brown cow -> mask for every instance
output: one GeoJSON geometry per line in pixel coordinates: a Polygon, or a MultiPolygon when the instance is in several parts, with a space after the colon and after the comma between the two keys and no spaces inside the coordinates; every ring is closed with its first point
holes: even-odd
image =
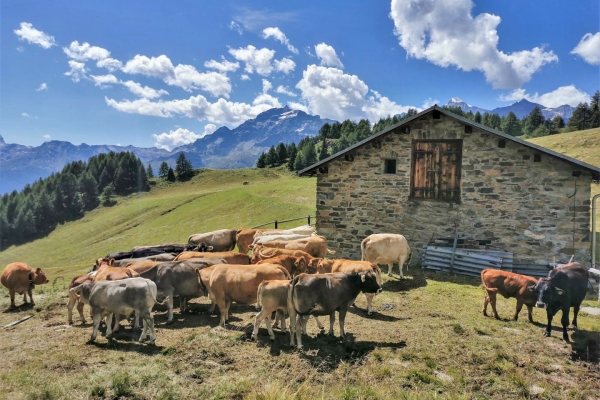
{"type": "Polygon", "coordinates": [[[242,253],[247,254],[249,250],[249,245],[253,243],[255,233],[262,231],[258,229],[239,229],[236,233],[236,240],[238,251],[242,253]]]}
{"type": "MultiPolygon", "coordinates": [[[[317,268],[319,274],[330,273],[350,273],[368,271],[372,271],[376,274],[377,282],[380,286],[382,283],[381,270],[377,265],[367,261],[359,261],[340,259],[332,259],[330,260],[322,260],[318,263],[317,268]]],[[[367,311],[368,315],[372,315],[372,301],[375,295],[374,293],[365,293],[367,301],[367,311]]]]}
{"type": "Polygon", "coordinates": [[[516,311],[513,319],[516,321],[524,303],[527,306],[529,321],[533,323],[532,310],[536,303],[537,298],[535,291],[528,287],[537,285],[538,280],[532,277],[495,269],[484,269],[481,273],[481,279],[486,292],[482,311],[484,316],[487,316],[487,307],[489,302],[491,304],[495,319],[500,319],[496,310],[496,294],[499,294],[506,298],[513,297],[517,299],[516,311]]]}
{"type": "Polygon", "coordinates": [[[73,278],[68,287],[69,301],[67,305],[68,313],[68,323],[73,325],[72,314],[73,309],[76,303],[77,305],[77,310],[81,319],[81,323],[84,324],[86,323],[83,311],[84,307],[84,303],[82,302],[80,297],[75,291],[71,291],[71,289],[80,285],[87,281],[92,281],[95,279],[91,276],[86,274],[87,275],[80,275],[73,278]]]}
{"type": "Polygon", "coordinates": [[[283,266],[292,277],[298,274],[307,272],[307,266],[306,262],[303,257],[298,257],[287,255],[281,255],[274,257],[265,259],[260,261],[256,263],[256,265],[267,264],[277,264],[283,266]]]}
{"type": "Polygon", "coordinates": [[[275,248],[266,248],[261,246],[257,246],[254,250],[255,250],[250,259],[252,264],[256,264],[261,260],[282,255],[288,255],[297,257],[301,257],[305,260],[307,267],[307,273],[317,273],[317,267],[318,263],[322,258],[313,257],[313,256],[301,250],[291,250],[275,248]]]}
{"type": "Polygon", "coordinates": [[[137,273],[138,275],[143,273],[150,269],[154,266],[163,263],[163,261],[134,261],[123,265],[123,268],[126,268],[137,273]]]}
{"type": "Polygon", "coordinates": [[[280,265],[272,264],[250,265],[219,264],[197,271],[201,287],[207,288],[210,300],[218,306],[221,314],[220,325],[224,326],[228,319],[229,311],[232,302],[244,304],[251,304],[256,302],[258,285],[264,280],[280,280],[291,279],[291,276],[280,265]]]}
{"type": "Polygon", "coordinates": [[[24,296],[23,300],[24,304],[27,304],[27,294],[29,294],[30,302],[33,306],[35,304],[32,297],[32,291],[35,287],[36,284],[44,284],[50,282],[41,268],[33,269],[23,262],[15,262],[7,265],[2,273],[0,277],[0,281],[4,286],[8,288],[11,300],[11,308],[16,308],[15,303],[15,293],[24,296]]]}
{"type": "Polygon", "coordinates": [[[96,274],[94,276],[94,281],[118,280],[123,279],[135,277],[139,277],[139,273],[127,268],[114,267],[114,259],[102,258],[104,259],[97,259],[95,267],[96,274]]]}
{"type": "Polygon", "coordinates": [[[380,234],[373,234],[364,239],[361,243],[362,260],[371,262],[377,264],[388,264],[388,275],[392,275],[393,265],[395,263],[399,264],[400,278],[404,280],[403,269],[404,265],[408,269],[412,256],[412,251],[405,237],[399,234],[384,233],[380,234]]]}
{"type": "Polygon", "coordinates": [[[275,240],[263,243],[261,245],[266,248],[279,248],[291,250],[302,250],[314,257],[323,258],[328,254],[335,254],[335,251],[327,249],[327,239],[323,236],[310,236],[305,238],[287,241],[283,240],[275,240]]]}
{"type": "Polygon", "coordinates": [[[176,257],[174,261],[179,261],[194,258],[212,258],[223,259],[229,264],[246,265],[250,264],[250,260],[247,254],[236,252],[232,252],[228,251],[224,252],[201,252],[187,251],[181,253],[176,257]]]}

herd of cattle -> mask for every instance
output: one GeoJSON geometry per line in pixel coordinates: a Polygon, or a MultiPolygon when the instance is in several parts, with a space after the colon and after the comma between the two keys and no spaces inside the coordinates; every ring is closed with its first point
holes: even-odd
{"type": "MultiPolygon", "coordinates": [[[[84,305],[90,305],[93,327],[90,343],[95,340],[101,321],[105,318],[107,339],[119,328],[119,320],[135,315],[134,329],[139,329],[142,318],[142,333],[139,340],[153,344],[156,340],[152,310],[155,304],[166,304],[168,310],[167,323],[173,323],[173,298],[179,296],[180,312],[186,312],[188,299],[208,296],[212,303],[208,312],[219,306],[221,326],[228,322],[231,303],[256,304],[259,312],[256,316],[252,338],[256,339],[261,322],[265,321],[269,336],[273,341],[272,319],[286,331],[285,317],[290,317],[290,344],[302,347],[301,334],[306,332],[307,319],[313,315],[319,327],[324,329],[317,317],[329,315],[330,321],[329,332],[332,336],[336,310],[339,316],[340,336],[344,337],[344,324],[347,311],[361,291],[366,295],[368,312],[371,316],[373,297],[382,291],[381,271],[378,264],[387,264],[390,276],[394,265],[398,263],[400,275],[403,279],[403,268],[410,263],[412,252],[404,236],[397,234],[372,234],[361,242],[362,260],[325,259],[336,252],[328,249],[325,237],[317,235],[313,227],[307,225],[288,230],[226,229],[190,236],[187,245],[177,244],[137,247],[128,252],[113,253],[97,260],[89,274],[74,277],[69,285],[68,322],[73,323],[72,311],[76,304],[81,321],[85,324],[84,305]],[[232,251],[237,244],[238,252],[232,251]]],[[[480,273],[485,293],[483,314],[487,316],[487,307],[490,302],[496,319],[496,294],[517,299],[515,321],[524,304],[528,307],[529,319],[532,323],[532,307],[546,307],[548,324],[544,334],[550,337],[552,317],[562,309],[563,338],[568,341],[567,329],[570,307],[574,307],[573,324],[576,328],[579,307],[585,297],[588,281],[588,271],[577,263],[570,263],[549,273],[548,278],[537,279],[504,271],[487,269],[480,273]]],[[[15,307],[15,293],[21,294],[33,304],[32,291],[36,285],[47,283],[49,279],[40,268],[32,268],[22,262],[8,264],[0,278],[1,283],[10,290],[11,307],[15,307]]]]}

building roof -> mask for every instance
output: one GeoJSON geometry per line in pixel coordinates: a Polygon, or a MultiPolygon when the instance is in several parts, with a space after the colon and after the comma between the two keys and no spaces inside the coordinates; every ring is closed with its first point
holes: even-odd
{"type": "Polygon", "coordinates": [[[319,167],[369,142],[378,138],[431,112],[436,110],[447,116],[458,120],[467,125],[472,126],[533,149],[576,165],[591,172],[595,179],[600,179],[600,168],[576,159],[524,140],[475,122],[440,107],[436,104],[429,108],[400,122],[349,147],[322,160],[302,170],[298,171],[299,176],[312,173],[319,167]]]}

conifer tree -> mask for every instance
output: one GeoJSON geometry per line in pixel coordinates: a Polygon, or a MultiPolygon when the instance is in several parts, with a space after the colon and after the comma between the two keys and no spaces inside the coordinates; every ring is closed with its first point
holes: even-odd
{"type": "Polygon", "coordinates": [[[295,143],[292,143],[289,150],[288,151],[288,161],[287,166],[288,170],[293,171],[295,167],[295,163],[297,155],[297,149],[295,143]]]}
{"type": "Polygon", "coordinates": [[[166,179],[168,175],[169,167],[169,166],[166,161],[163,161],[160,165],[158,175],[161,178],[166,179]]]}
{"type": "Polygon", "coordinates": [[[287,151],[286,147],[283,142],[280,142],[277,147],[276,149],[278,157],[278,161],[277,164],[281,164],[285,162],[287,158],[287,151]]]}
{"type": "Polygon", "coordinates": [[[257,168],[265,168],[267,164],[266,161],[267,156],[265,152],[262,152],[260,156],[258,157],[257,162],[256,164],[257,168]]]}
{"type": "Polygon", "coordinates": [[[148,165],[146,169],[148,178],[150,179],[154,178],[154,173],[152,167],[150,163],[148,163],[148,165]]]}
{"type": "Polygon", "coordinates": [[[327,144],[326,137],[323,137],[322,144],[321,142],[321,147],[319,155],[319,161],[321,161],[329,156],[327,148],[327,144]]]}
{"type": "Polygon", "coordinates": [[[266,161],[267,165],[270,167],[275,167],[278,162],[278,156],[277,151],[276,151],[274,146],[271,146],[267,154],[266,161]]]}
{"type": "Polygon", "coordinates": [[[178,179],[181,181],[189,179],[193,176],[193,170],[191,162],[186,157],[184,152],[181,152],[178,157],[176,161],[176,167],[175,171],[178,179]]]}
{"type": "Polygon", "coordinates": [[[167,180],[170,182],[174,182],[176,179],[175,174],[172,168],[170,167],[169,167],[167,175],[167,180]]]}

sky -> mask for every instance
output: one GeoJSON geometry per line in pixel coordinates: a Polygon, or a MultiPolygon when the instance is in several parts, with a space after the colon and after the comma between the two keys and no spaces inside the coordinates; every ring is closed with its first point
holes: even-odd
{"type": "Polygon", "coordinates": [[[374,1],[342,0],[285,2],[281,1],[183,0],[175,2],[129,1],[3,0],[0,4],[0,133],[6,142],[37,146],[50,139],[89,144],[129,145],[170,149],[208,135],[221,126],[232,128],[268,109],[285,106],[335,120],[368,118],[371,122],[415,108],[419,110],[457,98],[482,108],[493,109],[525,99],[550,107],[587,102],[600,87],[600,3],[596,0],[561,1],[551,0],[385,0],[374,1]]]}

